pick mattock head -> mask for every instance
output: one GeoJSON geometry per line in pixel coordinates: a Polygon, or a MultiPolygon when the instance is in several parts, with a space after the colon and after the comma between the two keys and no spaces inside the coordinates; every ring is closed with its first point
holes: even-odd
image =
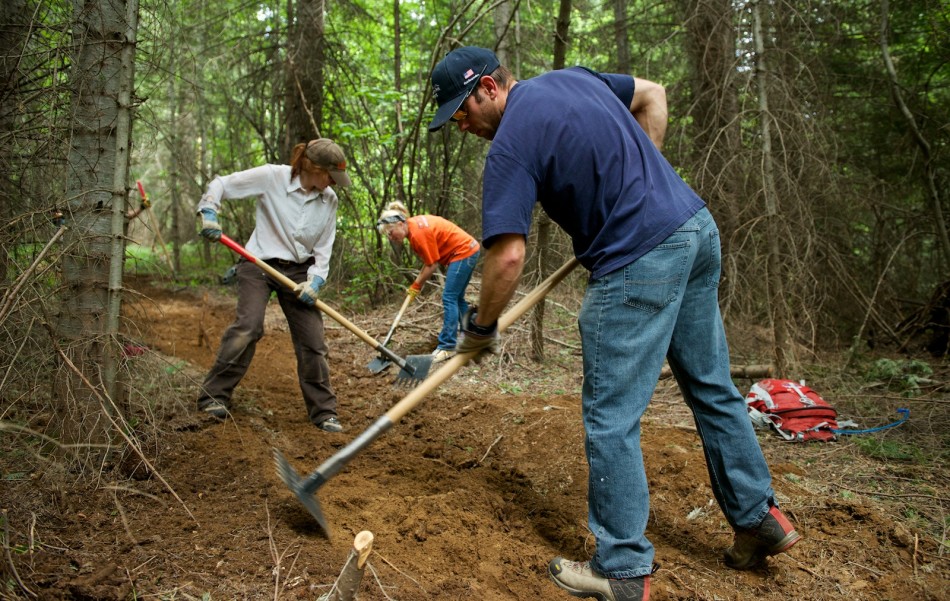
{"type": "Polygon", "coordinates": [[[392,365],[392,361],[382,355],[377,357],[367,365],[368,369],[374,374],[380,373],[392,365]]]}
{"type": "Polygon", "coordinates": [[[319,502],[313,494],[304,489],[304,482],[282,454],[279,450],[275,449],[274,454],[278,475],[309,512],[316,520],[326,538],[330,539],[328,524],[322,512],[319,502]]]}

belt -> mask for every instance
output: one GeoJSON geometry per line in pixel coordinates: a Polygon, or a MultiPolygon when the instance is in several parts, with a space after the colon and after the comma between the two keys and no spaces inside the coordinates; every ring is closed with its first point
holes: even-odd
{"type": "Polygon", "coordinates": [[[273,265],[278,265],[284,267],[293,267],[303,265],[312,265],[315,261],[313,257],[312,257],[307,260],[303,262],[299,263],[295,261],[286,260],[277,258],[273,258],[264,260],[264,262],[273,265]]]}

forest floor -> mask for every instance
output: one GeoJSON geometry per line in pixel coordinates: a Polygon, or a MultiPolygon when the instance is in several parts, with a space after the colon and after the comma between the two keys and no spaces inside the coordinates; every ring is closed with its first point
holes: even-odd
{"type": "MultiPolygon", "coordinates": [[[[330,590],[348,557],[355,534],[366,530],[376,537],[358,597],[364,600],[553,600],[570,598],[547,579],[546,566],[555,555],[584,560],[592,553],[593,539],[586,527],[586,470],[579,402],[581,377],[576,331],[552,330],[545,363],[528,360],[524,322],[510,331],[502,357],[467,365],[315,492],[331,529],[329,540],[275,472],[273,453],[278,448],[298,471],[306,475],[345,446],[408,392],[392,385],[395,370],[376,376],[366,367],[377,353],[349,332],[326,318],[332,379],[345,432],[331,435],[310,425],[300,398],[288,329],[276,302],[269,308],[266,335],[235,398],[232,418],[221,423],[194,410],[196,389],[234,312],[233,290],[216,286],[203,291],[133,278],[125,309],[134,345],[126,364],[134,375],[130,400],[148,408],[135,430],[149,465],[133,454],[103,468],[93,482],[58,469],[55,462],[11,450],[13,436],[2,444],[0,490],[4,521],[3,598],[64,600],[191,599],[316,599],[330,590]]],[[[804,538],[792,550],[749,572],[728,569],[721,558],[733,535],[713,499],[698,437],[673,380],[661,380],[644,421],[643,447],[651,489],[649,535],[657,550],[652,600],[949,599],[950,573],[947,506],[950,493],[947,462],[893,451],[874,457],[856,435],[833,443],[790,444],[765,431],[759,434],[781,505],[804,538]]],[[[910,406],[913,418],[899,427],[862,438],[879,442],[878,449],[936,449],[946,457],[948,394],[936,389],[910,400],[876,390],[850,393],[882,398],[879,424],[892,420],[896,406],[910,406]]],[[[412,306],[394,340],[395,352],[420,355],[431,350],[441,311],[433,295],[412,306]]],[[[397,307],[393,305],[350,317],[377,339],[383,338],[397,307]]],[[[833,405],[854,406],[850,401],[810,381],[833,405]]],[[[574,299],[557,299],[549,313],[568,312],[574,299]]],[[[51,416],[40,414],[25,425],[40,432],[51,416]]],[[[745,393],[752,380],[736,381],[745,393]]]]}

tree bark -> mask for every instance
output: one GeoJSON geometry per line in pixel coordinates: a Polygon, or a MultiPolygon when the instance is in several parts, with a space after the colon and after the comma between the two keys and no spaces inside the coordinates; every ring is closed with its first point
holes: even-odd
{"type": "MultiPolygon", "coordinates": [[[[538,273],[538,280],[543,282],[553,270],[551,262],[550,244],[555,226],[549,216],[542,211],[538,211],[536,251],[538,273]]],[[[554,41],[553,66],[555,70],[564,68],[569,32],[572,5],[571,0],[561,0],[554,41]]],[[[544,323],[545,303],[542,299],[535,307],[532,312],[530,336],[533,360],[541,362],[544,358],[544,323]]]]}
{"type": "MultiPolygon", "coordinates": [[[[169,127],[168,145],[169,149],[169,192],[171,219],[172,223],[173,260],[170,266],[175,274],[181,270],[181,260],[179,243],[180,237],[179,209],[181,196],[181,172],[180,167],[182,157],[187,156],[188,149],[181,147],[181,123],[179,107],[179,91],[177,86],[178,78],[174,77],[168,77],[169,127]]],[[[177,47],[176,36],[172,35],[169,41],[169,51],[174,65],[179,63],[179,56],[176,52],[177,47]]],[[[156,237],[161,244],[161,237],[157,235],[162,225],[157,221],[158,215],[156,219],[151,222],[155,230],[156,237]]],[[[162,250],[167,254],[167,248],[162,250]]]]}
{"type": "Polygon", "coordinates": [[[290,37],[288,45],[287,110],[286,135],[282,159],[287,160],[294,145],[321,137],[323,119],[325,50],[325,0],[296,0],[296,11],[290,27],[290,37]]]}
{"type": "Polygon", "coordinates": [[[564,68],[568,41],[572,6],[571,0],[560,0],[559,8],[559,12],[556,23],[556,28],[554,42],[553,67],[555,70],[564,68]]]}
{"type": "Polygon", "coordinates": [[[773,336],[773,362],[776,369],[777,377],[783,378],[792,360],[788,340],[787,308],[785,303],[784,272],[781,258],[779,213],[774,174],[771,132],[772,117],[769,110],[768,97],[768,72],[765,57],[765,45],[763,36],[760,0],[754,0],[751,4],[753,19],[753,35],[756,54],[755,60],[759,110],[762,162],[763,193],[765,198],[766,213],[765,217],[768,236],[768,274],[767,281],[771,328],[773,336]]]}
{"type": "Polygon", "coordinates": [[[626,15],[626,11],[629,4],[627,0],[613,0],[614,32],[614,36],[616,51],[616,71],[619,73],[631,73],[632,67],[630,56],[630,48],[626,15]]]}
{"type": "Polygon", "coordinates": [[[397,98],[395,102],[395,114],[396,130],[399,135],[397,146],[400,150],[397,154],[394,166],[394,171],[396,191],[396,198],[405,203],[408,199],[403,166],[403,155],[402,150],[405,144],[404,138],[405,130],[402,112],[402,49],[400,0],[393,0],[393,22],[394,36],[393,43],[394,55],[393,66],[394,88],[397,94],[397,98]]]}
{"type": "MultiPolygon", "coordinates": [[[[690,86],[693,99],[691,112],[695,142],[692,146],[698,150],[695,187],[698,194],[715,209],[720,230],[724,232],[732,232],[738,229],[739,220],[737,208],[738,184],[743,178],[736,159],[741,149],[741,137],[738,93],[736,87],[736,34],[734,26],[735,10],[731,0],[680,0],[682,16],[687,33],[685,45],[690,65],[690,86]]],[[[724,240],[724,252],[728,253],[728,235],[724,240]]]]}
{"type": "MultiPolygon", "coordinates": [[[[109,443],[111,438],[106,417],[115,410],[119,345],[117,341],[124,258],[124,226],[131,134],[131,104],[138,9],[137,0],[103,3],[75,2],[73,30],[75,52],[71,82],[72,134],[69,158],[66,247],[63,259],[62,311],[57,322],[56,336],[65,357],[54,383],[63,406],[57,416],[64,443],[109,443]]],[[[94,459],[101,453],[96,447],[89,447],[88,456],[94,459]]]]}
{"type": "Polygon", "coordinates": [[[369,555],[372,551],[372,545],[374,541],[374,535],[369,531],[364,530],[358,533],[354,539],[353,545],[346,562],[338,578],[330,592],[318,601],[352,601],[356,599],[369,555]]]}
{"type": "Polygon", "coordinates": [[[502,65],[511,66],[511,58],[509,52],[511,45],[511,40],[508,34],[512,21],[512,2],[509,0],[501,0],[496,6],[493,12],[493,25],[496,43],[495,52],[497,57],[502,65]]]}

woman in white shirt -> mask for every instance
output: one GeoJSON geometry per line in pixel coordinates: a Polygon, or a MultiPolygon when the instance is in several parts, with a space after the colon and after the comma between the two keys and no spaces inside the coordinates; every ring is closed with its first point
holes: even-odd
{"type": "Polygon", "coordinates": [[[245,246],[250,254],[264,261],[298,284],[294,291],[288,290],[253,264],[242,258],[236,269],[238,303],[235,320],[223,335],[214,364],[204,380],[197,402],[199,410],[222,420],[230,414],[232,393],[248,369],[258,342],[263,335],[265,309],[271,294],[276,292],[280,306],[288,321],[297,361],[297,372],[309,420],[323,431],[340,432],[343,428],[337,416],[337,399],[331,388],[322,315],[313,305],[327,276],[335,234],[338,197],[331,186],[347,186],[351,184],[342,150],[330,139],[322,138],[294,146],[289,166],[268,164],[212,179],[198,206],[198,214],[201,218],[201,235],[213,241],[219,240],[222,232],[217,216],[223,200],[255,197],[257,201],[255,228],[245,246]]]}

